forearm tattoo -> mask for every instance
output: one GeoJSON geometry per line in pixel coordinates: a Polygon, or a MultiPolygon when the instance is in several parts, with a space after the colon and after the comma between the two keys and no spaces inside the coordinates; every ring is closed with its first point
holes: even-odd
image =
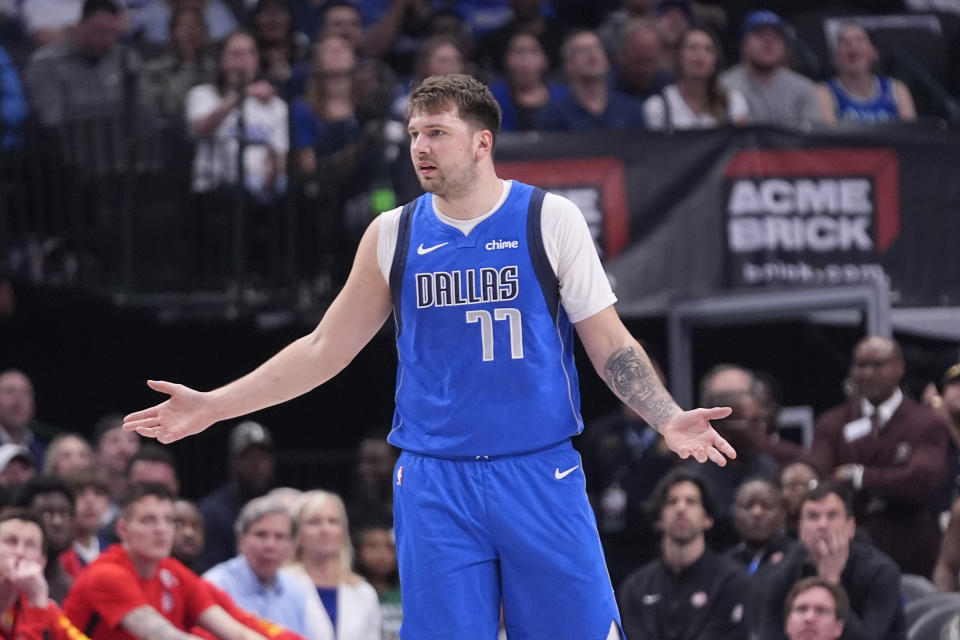
{"type": "Polygon", "coordinates": [[[650,422],[652,426],[658,428],[666,422],[678,411],[678,407],[661,383],[656,373],[646,361],[631,347],[624,347],[615,351],[604,366],[608,385],[626,404],[650,422]]]}

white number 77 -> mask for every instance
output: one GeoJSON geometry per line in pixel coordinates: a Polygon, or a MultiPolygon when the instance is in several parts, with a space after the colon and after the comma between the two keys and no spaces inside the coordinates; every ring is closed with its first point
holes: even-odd
{"type": "Polygon", "coordinates": [[[490,311],[484,310],[474,310],[466,311],[466,323],[480,323],[481,328],[483,361],[494,361],[493,321],[509,320],[509,327],[512,359],[520,359],[524,358],[523,349],[521,314],[517,308],[496,308],[491,319],[490,311]]]}

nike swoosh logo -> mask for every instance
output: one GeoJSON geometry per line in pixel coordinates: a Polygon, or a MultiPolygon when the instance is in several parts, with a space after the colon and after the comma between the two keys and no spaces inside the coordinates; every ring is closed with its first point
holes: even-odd
{"type": "Polygon", "coordinates": [[[444,241],[443,243],[437,244],[430,247],[425,247],[422,243],[418,246],[417,251],[417,255],[425,255],[450,243],[444,241]]]}
{"type": "Polygon", "coordinates": [[[571,468],[561,472],[558,467],[555,470],[555,478],[559,480],[564,478],[574,471],[580,467],[578,465],[571,468]]]}

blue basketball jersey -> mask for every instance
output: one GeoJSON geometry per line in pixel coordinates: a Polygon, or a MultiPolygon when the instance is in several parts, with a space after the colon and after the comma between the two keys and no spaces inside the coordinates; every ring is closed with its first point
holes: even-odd
{"type": "Polygon", "coordinates": [[[827,83],[835,99],[837,108],[836,112],[838,120],[851,122],[870,123],[898,120],[899,112],[894,93],[894,83],[890,77],[876,77],[877,89],[874,96],[868,100],[861,100],[849,94],[836,77],[831,79],[827,83]]]}
{"type": "Polygon", "coordinates": [[[540,450],[582,431],[578,381],[574,363],[572,326],[560,303],[558,280],[547,259],[542,239],[540,215],[544,192],[514,181],[502,206],[465,236],[460,230],[440,221],[434,212],[432,194],[427,193],[405,207],[400,217],[398,238],[390,275],[399,363],[396,387],[396,410],[389,442],[404,450],[433,456],[458,457],[509,455],[540,450]]]}

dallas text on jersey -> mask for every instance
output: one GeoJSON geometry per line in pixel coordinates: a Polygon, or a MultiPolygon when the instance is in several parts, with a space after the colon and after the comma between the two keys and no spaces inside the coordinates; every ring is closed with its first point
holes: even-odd
{"type": "Polygon", "coordinates": [[[518,296],[519,290],[518,276],[519,270],[517,265],[509,265],[498,269],[490,267],[476,269],[416,273],[417,293],[417,308],[456,306],[513,300],[518,296]]]}

